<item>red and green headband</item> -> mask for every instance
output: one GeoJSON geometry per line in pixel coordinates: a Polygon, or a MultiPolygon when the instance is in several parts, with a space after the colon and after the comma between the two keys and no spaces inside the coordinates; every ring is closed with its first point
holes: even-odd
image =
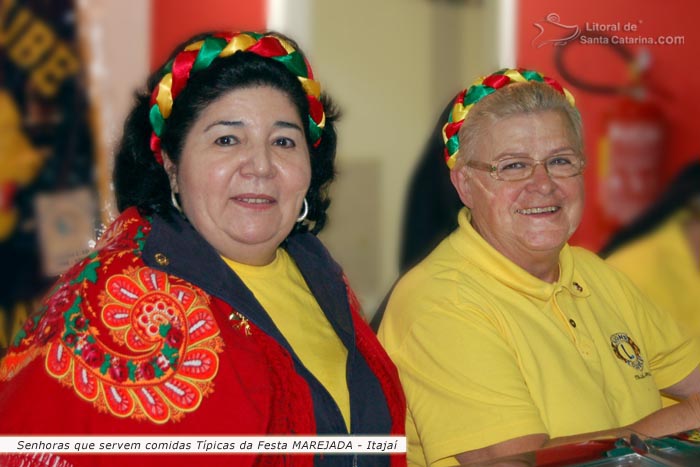
{"type": "Polygon", "coordinates": [[[163,164],[160,148],[160,140],[165,124],[171,113],[174,101],[186,85],[192,73],[207,68],[216,58],[229,56],[241,51],[251,52],[263,57],[275,60],[285,65],[287,69],[297,77],[306,93],[309,104],[309,124],[310,138],[315,148],[319,146],[325,122],[325,114],[320,99],[320,84],[315,80],[310,65],[303,55],[288,41],[274,33],[234,32],[230,33],[220,32],[188,45],[165,66],[165,74],[153,90],[150,101],[150,120],[153,131],[151,137],[150,146],[159,164],[163,164]]]}
{"type": "Polygon", "coordinates": [[[471,108],[485,97],[499,89],[513,83],[534,81],[546,83],[566,97],[570,105],[574,106],[575,102],[573,96],[555,80],[536,71],[521,69],[504,69],[479,79],[468,88],[460,92],[456,98],[447,121],[442,130],[445,146],[444,155],[446,163],[450,169],[454,168],[459,152],[459,131],[471,108]]]}

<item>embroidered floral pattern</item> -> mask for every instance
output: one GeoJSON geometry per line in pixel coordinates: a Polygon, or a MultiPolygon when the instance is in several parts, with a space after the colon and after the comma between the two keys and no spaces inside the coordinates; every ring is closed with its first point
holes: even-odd
{"type": "MultiPolygon", "coordinates": [[[[78,293],[82,279],[94,283],[96,279],[95,269],[100,265],[95,252],[68,271],[49,293],[38,313],[28,318],[18,333],[14,336],[12,344],[5,357],[0,364],[0,381],[9,380],[38,356],[42,353],[47,343],[64,332],[66,316],[75,314],[80,300],[78,293]]],[[[84,320],[78,320],[77,325],[84,326],[84,320]]]]}
{"type": "Polygon", "coordinates": [[[186,413],[196,409],[204,397],[212,391],[212,380],[217,373],[219,364],[218,355],[223,345],[215,319],[208,305],[207,295],[188,286],[181,285],[162,272],[146,267],[136,268],[132,267],[117,275],[110,276],[105,283],[105,289],[99,296],[99,325],[93,327],[80,306],[80,296],[63,314],[63,338],[50,341],[47,351],[45,365],[49,373],[74,389],[79,396],[118,417],[146,418],[158,424],[180,419],[186,413]],[[100,334],[101,330],[109,333],[111,340],[100,334]],[[108,342],[116,344],[109,348],[108,342]]]}
{"type": "Polygon", "coordinates": [[[143,241],[144,236],[141,225],[138,227],[136,233],[128,235],[129,230],[133,224],[138,224],[138,220],[133,217],[123,218],[120,217],[113,222],[103,233],[99,239],[96,248],[103,253],[114,252],[121,252],[125,255],[129,249],[136,245],[135,253],[139,252],[143,241]]]}

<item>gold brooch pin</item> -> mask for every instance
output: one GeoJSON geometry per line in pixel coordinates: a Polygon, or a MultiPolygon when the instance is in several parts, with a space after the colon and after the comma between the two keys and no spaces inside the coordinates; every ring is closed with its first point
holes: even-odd
{"type": "Polygon", "coordinates": [[[238,330],[243,329],[245,335],[250,337],[251,333],[251,328],[248,319],[236,311],[234,311],[229,315],[229,319],[232,323],[233,327],[238,330]]]}
{"type": "Polygon", "coordinates": [[[155,260],[158,264],[162,266],[166,266],[169,264],[169,260],[167,256],[161,253],[156,253],[154,256],[155,260]]]}

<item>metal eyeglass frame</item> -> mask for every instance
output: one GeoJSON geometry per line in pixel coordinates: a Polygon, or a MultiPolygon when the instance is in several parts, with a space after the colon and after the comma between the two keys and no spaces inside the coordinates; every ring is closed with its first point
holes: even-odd
{"type": "Polygon", "coordinates": [[[582,174],[586,165],[586,160],[576,155],[576,157],[580,164],[576,173],[566,176],[560,176],[551,174],[547,162],[554,158],[563,157],[560,155],[554,155],[541,160],[537,160],[527,157],[521,157],[517,159],[533,161],[530,172],[525,176],[521,178],[511,179],[504,179],[499,177],[498,170],[498,166],[492,163],[470,160],[464,163],[467,166],[475,169],[489,172],[489,175],[493,178],[500,181],[520,181],[528,179],[534,174],[535,170],[538,165],[543,165],[547,174],[551,178],[570,178],[582,174]]]}

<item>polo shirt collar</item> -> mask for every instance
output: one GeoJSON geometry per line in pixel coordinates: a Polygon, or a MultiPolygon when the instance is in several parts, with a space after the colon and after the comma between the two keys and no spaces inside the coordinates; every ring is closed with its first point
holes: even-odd
{"type": "Polygon", "coordinates": [[[524,294],[540,300],[549,300],[559,290],[566,289],[574,296],[584,297],[590,294],[589,288],[576,270],[574,259],[570,246],[566,243],[559,255],[559,268],[560,272],[558,280],[553,283],[546,282],[534,276],[507,258],[487,242],[471,225],[471,211],[465,207],[459,212],[458,221],[459,227],[449,238],[450,244],[467,262],[483,271],[508,287],[524,294]]]}

